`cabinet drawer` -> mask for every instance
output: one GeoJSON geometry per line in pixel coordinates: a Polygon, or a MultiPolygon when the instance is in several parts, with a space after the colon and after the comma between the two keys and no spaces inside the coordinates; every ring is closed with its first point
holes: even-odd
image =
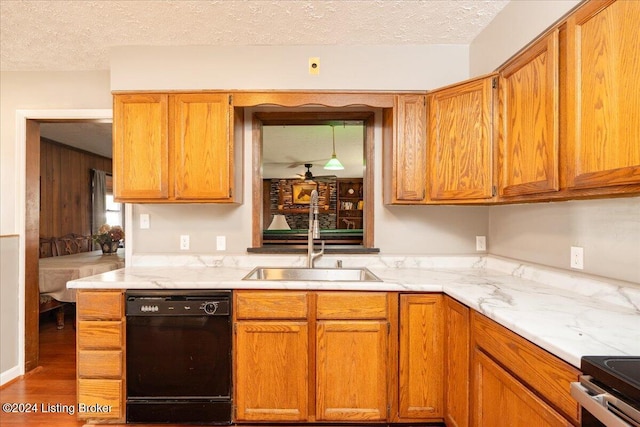
{"type": "Polygon", "coordinates": [[[386,319],[388,311],[388,304],[387,300],[388,294],[383,292],[319,292],[317,298],[317,319],[386,319]]]}
{"type": "Polygon", "coordinates": [[[90,350],[78,351],[78,376],[82,378],[114,378],[121,379],[123,371],[123,352],[120,350],[100,351],[90,350]]]}
{"type": "Polygon", "coordinates": [[[570,395],[570,383],[577,380],[580,373],[578,370],[516,334],[478,313],[472,312],[472,334],[475,346],[481,348],[493,357],[529,387],[541,395],[544,399],[567,417],[577,424],[579,419],[579,407],[577,403],[570,395]]]}
{"type": "Polygon", "coordinates": [[[123,398],[123,380],[101,379],[78,379],[78,419],[118,419],[123,418],[122,404],[123,398]]]}
{"type": "Polygon", "coordinates": [[[121,320],[124,314],[123,309],[124,306],[123,301],[124,297],[122,291],[77,291],[77,314],[79,320],[121,320]]]}
{"type": "Polygon", "coordinates": [[[78,350],[95,349],[114,349],[118,350],[122,348],[123,342],[123,322],[119,321],[79,321],[77,334],[78,350]]]}
{"type": "Polygon", "coordinates": [[[306,292],[270,291],[249,291],[241,292],[239,291],[235,293],[236,305],[236,319],[306,319],[308,311],[306,292]]]}

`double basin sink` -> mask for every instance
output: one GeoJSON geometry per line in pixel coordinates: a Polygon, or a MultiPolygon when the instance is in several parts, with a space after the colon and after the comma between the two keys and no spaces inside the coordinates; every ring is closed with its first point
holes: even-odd
{"type": "Polygon", "coordinates": [[[311,268],[289,267],[257,267],[242,279],[246,280],[271,281],[322,281],[365,282],[382,282],[379,278],[366,268],[311,268]]]}

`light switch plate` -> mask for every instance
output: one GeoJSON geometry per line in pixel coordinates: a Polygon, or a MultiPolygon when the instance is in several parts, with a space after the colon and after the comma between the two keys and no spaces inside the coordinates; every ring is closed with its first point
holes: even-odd
{"type": "Polygon", "coordinates": [[[149,214],[140,214],[140,218],[139,216],[140,222],[140,229],[149,229],[150,227],[150,221],[149,214]]]}

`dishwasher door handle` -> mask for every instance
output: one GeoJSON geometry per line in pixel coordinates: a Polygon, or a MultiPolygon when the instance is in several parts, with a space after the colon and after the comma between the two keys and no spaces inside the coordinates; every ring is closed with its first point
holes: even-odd
{"type": "Polygon", "coordinates": [[[634,427],[634,425],[628,423],[611,412],[607,407],[608,402],[612,399],[617,400],[612,396],[589,381],[590,377],[583,376],[579,379],[584,383],[586,382],[589,388],[578,382],[572,382],[570,386],[571,396],[575,398],[578,403],[587,411],[603,423],[608,427],[634,427]],[[603,393],[597,394],[591,394],[590,390],[596,390],[603,393]]]}

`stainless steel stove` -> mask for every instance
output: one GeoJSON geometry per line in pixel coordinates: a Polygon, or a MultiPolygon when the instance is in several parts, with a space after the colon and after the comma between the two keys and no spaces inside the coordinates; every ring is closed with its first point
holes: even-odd
{"type": "Polygon", "coordinates": [[[581,360],[581,369],[583,373],[579,382],[571,383],[571,394],[582,407],[582,427],[640,427],[640,356],[584,356],[581,360]]]}

